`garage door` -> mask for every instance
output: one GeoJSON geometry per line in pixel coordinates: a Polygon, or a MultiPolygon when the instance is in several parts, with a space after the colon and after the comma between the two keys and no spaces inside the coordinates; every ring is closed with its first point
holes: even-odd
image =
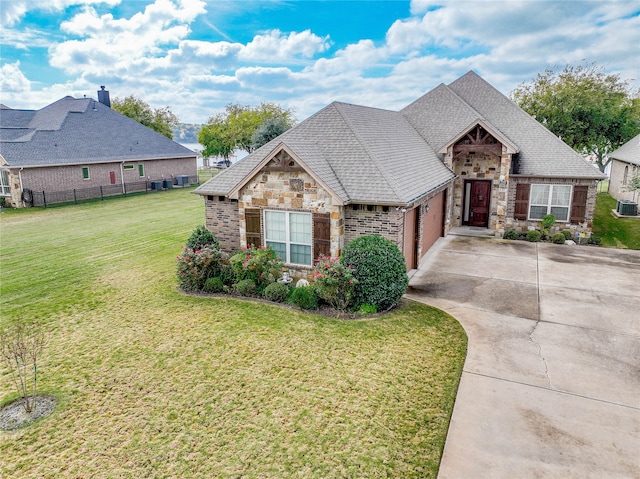
{"type": "Polygon", "coordinates": [[[423,214],[423,230],[421,248],[421,258],[431,248],[438,238],[442,237],[444,232],[444,215],[446,200],[445,202],[446,191],[444,191],[428,201],[429,211],[423,214]]]}

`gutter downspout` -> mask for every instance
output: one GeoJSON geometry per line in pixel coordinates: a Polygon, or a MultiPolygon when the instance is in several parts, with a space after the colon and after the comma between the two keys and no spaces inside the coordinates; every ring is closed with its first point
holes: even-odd
{"type": "Polygon", "coordinates": [[[20,191],[21,193],[19,197],[22,204],[22,207],[25,207],[23,200],[22,202],[22,197],[23,185],[21,173],[24,168],[25,167],[21,167],[18,172],[19,182],[20,191]]]}
{"type": "Polygon", "coordinates": [[[121,175],[122,187],[122,191],[123,195],[126,195],[125,183],[124,178],[124,168],[123,170],[124,159],[120,164],[121,175]]]}

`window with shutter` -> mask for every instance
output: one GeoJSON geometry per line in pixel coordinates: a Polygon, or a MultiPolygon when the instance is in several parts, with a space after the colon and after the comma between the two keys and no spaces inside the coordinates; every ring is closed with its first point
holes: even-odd
{"type": "Polygon", "coordinates": [[[261,209],[245,209],[246,233],[246,237],[247,245],[253,245],[256,247],[262,246],[261,235],[261,209]]]}
{"type": "Polygon", "coordinates": [[[515,203],[514,218],[520,220],[527,220],[529,202],[530,186],[529,184],[520,183],[516,185],[516,196],[515,203]]]}
{"type": "Polygon", "coordinates": [[[321,255],[327,256],[331,256],[330,243],[330,214],[328,213],[323,214],[317,213],[313,215],[313,249],[314,259],[321,255]]]}
{"type": "Polygon", "coordinates": [[[586,217],[586,210],[588,191],[588,186],[582,185],[573,187],[573,197],[571,205],[570,223],[581,223],[585,221],[586,217]]]}

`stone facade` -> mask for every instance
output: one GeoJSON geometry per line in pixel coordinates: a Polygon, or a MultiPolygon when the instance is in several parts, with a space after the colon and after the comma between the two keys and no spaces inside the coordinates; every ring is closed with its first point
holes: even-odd
{"type": "Polygon", "coordinates": [[[455,227],[463,225],[464,191],[464,180],[491,180],[491,187],[490,210],[488,228],[497,231],[502,230],[507,220],[508,195],[509,187],[509,173],[511,166],[512,155],[507,152],[507,147],[501,146],[502,153],[500,158],[489,154],[469,154],[453,159],[453,147],[449,147],[444,159],[445,164],[454,171],[457,176],[454,182],[451,217],[451,226],[455,227]]]}

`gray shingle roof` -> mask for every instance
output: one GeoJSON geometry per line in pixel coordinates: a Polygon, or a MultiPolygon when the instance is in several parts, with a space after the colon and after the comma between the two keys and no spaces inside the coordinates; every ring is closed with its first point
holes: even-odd
{"type": "Polygon", "coordinates": [[[335,102],[322,110],[239,162],[197,189],[196,193],[226,195],[253,174],[256,167],[280,144],[286,145],[314,175],[345,203],[407,204],[416,198],[450,180],[454,175],[437,157],[433,150],[424,142],[403,116],[397,112],[335,102]]]}
{"type": "Polygon", "coordinates": [[[640,165],[640,134],[639,134],[626,143],[616,150],[608,155],[610,159],[611,158],[624,161],[631,164],[640,165]]]}
{"type": "Polygon", "coordinates": [[[599,179],[605,177],[573,150],[502,94],[472,71],[448,85],[441,84],[399,112],[335,102],[216,176],[195,191],[200,194],[227,195],[249,181],[265,158],[283,145],[290,149],[311,172],[345,203],[407,204],[452,179],[454,174],[443,164],[437,152],[479,122],[489,127],[520,153],[520,175],[599,179]]]}
{"type": "Polygon", "coordinates": [[[486,121],[499,130],[520,148],[520,175],[601,179],[606,177],[590,164],[581,156],[513,102],[472,71],[449,84],[449,88],[467,103],[471,107],[482,114],[486,121]]]}
{"type": "Polygon", "coordinates": [[[137,160],[196,157],[194,152],[100,103],[88,98],[78,99],[65,97],[38,111],[5,109],[0,109],[0,153],[10,167],[34,167],[84,163],[96,163],[137,160]]]}

